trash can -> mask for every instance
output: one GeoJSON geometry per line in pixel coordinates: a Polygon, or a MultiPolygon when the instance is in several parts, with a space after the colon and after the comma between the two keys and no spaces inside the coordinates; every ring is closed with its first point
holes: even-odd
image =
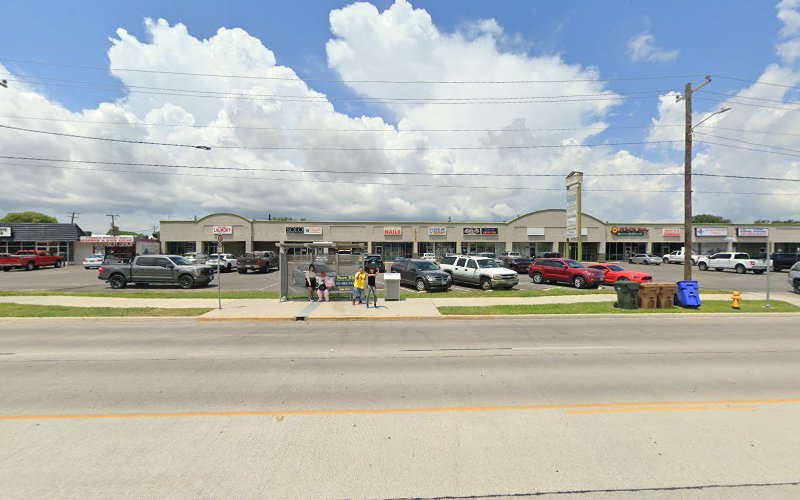
{"type": "Polygon", "coordinates": [[[618,282],[614,283],[614,288],[617,293],[617,302],[614,306],[623,309],[638,309],[638,303],[637,299],[640,283],[636,282],[626,281],[618,282]]]}
{"type": "Polygon", "coordinates": [[[659,288],[656,307],[660,309],[672,309],[674,306],[674,297],[678,288],[676,284],[670,283],[659,283],[659,288]]]}
{"type": "Polygon", "coordinates": [[[384,299],[388,301],[400,301],[400,273],[384,273],[383,277],[385,285],[385,294],[384,299]]]}
{"type": "Polygon", "coordinates": [[[638,304],[640,308],[647,309],[655,309],[657,305],[657,299],[660,286],[655,283],[641,283],[638,295],[638,304]]]}
{"type": "Polygon", "coordinates": [[[677,282],[677,292],[675,295],[675,304],[685,308],[699,308],[701,304],[698,287],[698,281],[689,280],[687,281],[681,281],[677,282]]]}

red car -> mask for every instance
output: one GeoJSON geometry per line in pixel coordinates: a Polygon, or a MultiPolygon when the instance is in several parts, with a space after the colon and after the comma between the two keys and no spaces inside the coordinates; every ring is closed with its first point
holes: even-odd
{"type": "Polygon", "coordinates": [[[642,272],[626,270],[620,266],[615,264],[592,264],[588,268],[604,271],[605,275],[605,282],[608,284],[612,284],[618,281],[630,281],[642,283],[652,282],[652,275],[642,272]]]}
{"type": "Polygon", "coordinates": [[[557,282],[570,283],[576,288],[582,288],[591,287],[595,288],[604,282],[604,273],[596,269],[591,269],[574,260],[554,258],[537,258],[529,267],[528,274],[535,283],[540,284],[548,282],[557,282]]]}

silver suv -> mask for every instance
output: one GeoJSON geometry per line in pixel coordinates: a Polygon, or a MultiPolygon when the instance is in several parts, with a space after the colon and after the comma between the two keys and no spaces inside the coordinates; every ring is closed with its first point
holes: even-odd
{"type": "Polygon", "coordinates": [[[796,262],[790,269],[788,279],[789,284],[793,287],[794,292],[800,294],[800,262],[796,262]]]}

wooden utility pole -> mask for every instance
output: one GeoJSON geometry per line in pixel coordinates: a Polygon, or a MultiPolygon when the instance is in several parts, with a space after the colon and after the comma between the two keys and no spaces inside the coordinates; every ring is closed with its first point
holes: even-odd
{"type": "Polygon", "coordinates": [[[711,77],[707,74],[705,82],[693,89],[690,81],[686,84],[685,91],[683,96],[677,96],[677,102],[685,100],[685,149],[684,190],[684,261],[683,265],[684,271],[684,280],[692,280],[692,241],[693,237],[692,218],[692,132],[693,128],[692,123],[692,94],[712,81],[711,77]]]}
{"type": "Polygon", "coordinates": [[[111,217],[111,233],[114,237],[115,236],[117,235],[118,229],[115,223],[115,218],[121,216],[118,214],[107,214],[105,215],[111,217]]]}
{"type": "Polygon", "coordinates": [[[70,212],[67,212],[68,215],[70,215],[71,219],[70,223],[73,224],[75,219],[80,214],[74,211],[70,212]]]}

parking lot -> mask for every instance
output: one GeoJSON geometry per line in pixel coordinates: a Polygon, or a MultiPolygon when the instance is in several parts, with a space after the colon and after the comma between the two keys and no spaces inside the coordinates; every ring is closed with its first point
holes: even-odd
{"type": "MultiPolygon", "coordinates": [[[[69,266],[59,269],[48,268],[31,271],[13,271],[0,273],[0,291],[42,291],[85,292],[111,290],[107,283],[97,279],[97,270],[86,270],[80,266],[69,266]]],[[[693,278],[699,281],[700,286],[707,289],[737,290],[745,292],[762,292],[766,291],[767,275],[737,274],[731,271],[720,272],[710,271],[703,272],[694,267],[693,278]]],[[[222,273],[223,290],[232,291],[280,291],[280,273],[274,270],[267,274],[254,274],[222,273]]],[[[657,282],[675,282],[683,279],[683,266],[665,264],[657,266],[633,265],[622,263],[624,268],[650,273],[657,282]]],[[[769,274],[772,291],[791,291],[791,287],[786,283],[787,272],[778,272],[769,274]]],[[[520,283],[516,288],[522,290],[550,288],[554,286],[568,288],[570,285],[534,285],[526,274],[519,274],[520,283]]],[[[217,276],[209,286],[184,291],[175,286],[149,286],[148,289],[167,289],[180,291],[188,294],[200,291],[216,290],[220,279],[217,276]]],[[[452,289],[458,291],[478,291],[478,287],[456,284],[452,289]]],[[[126,290],[141,290],[141,287],[130,287],[126,290]]],[[[382,288],[382,281],[379,276],[378,287],[382,288]]],[[[407,287],[406,292],[416,292],[407,287]]]]}

